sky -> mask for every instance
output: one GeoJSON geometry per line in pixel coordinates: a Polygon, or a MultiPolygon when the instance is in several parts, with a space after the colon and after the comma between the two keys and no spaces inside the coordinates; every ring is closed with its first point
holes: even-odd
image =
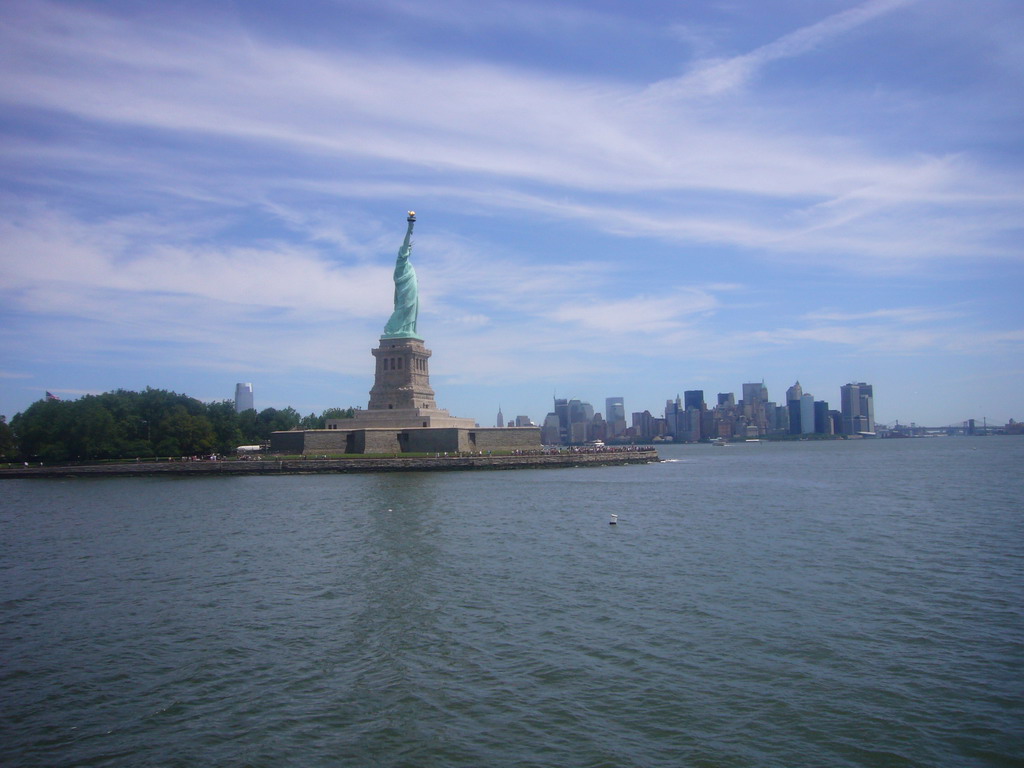
{"type": "Polygon", "coordinates": [[[366,404],[373,381],[372,354],[392,308],[392,271],[409,209],[418,213],[412,255],[420,285],[419,332],[432,352],[431,379],[439,407],[487,426],[523,413],[540,423],[555,397],[581,398],[602,412],[606,397],[622,396],[627,410],[663,414],[666,399],[699,388],[708,400],[761,380],[777,403],[793,383],[838,409],[841,384],[871,382],[879,423],[955,424],[970,418],[1001,424],[1024,416],[1024,5],[1017,0],[632,0],[510,0],[100,1],[5,0],[0,37],[0,412],[9,419],[49,392],[66,399],[118,389],[168,388],[209,402],[233,398],[236,382],[253,382],[257,409],[292,406],[302,413],[366,404]]]}

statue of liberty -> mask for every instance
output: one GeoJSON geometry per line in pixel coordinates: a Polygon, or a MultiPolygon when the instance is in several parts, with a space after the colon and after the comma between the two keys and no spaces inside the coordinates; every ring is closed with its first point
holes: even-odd
{"type": "Polygon", "coordinates": [[[407,219],[408,227],[403,244],[398,253],[394,273],[394,310],[386,325],[381,338],[409,338],[423,340],[416,332],[418,313],[418,288],[415,270],[409,259],[412,250],[411,237],[415,221],[415,212],[409,210],[407,219]]]}

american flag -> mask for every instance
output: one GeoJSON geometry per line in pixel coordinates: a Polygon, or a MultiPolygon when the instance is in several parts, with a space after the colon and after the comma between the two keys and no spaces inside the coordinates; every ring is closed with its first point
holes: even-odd
{"type": "Polygon", "coordinates": [[[46,392],[46,400],[51,401],[59,401],[62,399],[47,390],[46,392]]]}

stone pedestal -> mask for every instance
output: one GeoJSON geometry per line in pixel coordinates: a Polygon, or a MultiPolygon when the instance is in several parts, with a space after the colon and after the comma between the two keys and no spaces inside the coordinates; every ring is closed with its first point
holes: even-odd
{"type": "Polygon", "coordinates": [[[425,348],[423,341],[411,338],[389,339],[381,339],[378,349],[371,350],[376,362],[375,383],[370,392],[368,410],[425,409],[437,409],[434,393],[429,383],[429,358],[432,353],[425,348]]]}
{"type": "Polygon", "coordinates": [[[437,408],[434,392],[429,383],[429,358],[432,353],[426,349],[422,340],[411,338],[382,338],[378,347],[371,352],[376,359],[375,382],[371,392],[367,411],[357,411],[354,419],[329,420],[326,428],[347,430],[366,429],[421,428],[475,428],[475,419],[454,417],[446,410],[437,408]]]}

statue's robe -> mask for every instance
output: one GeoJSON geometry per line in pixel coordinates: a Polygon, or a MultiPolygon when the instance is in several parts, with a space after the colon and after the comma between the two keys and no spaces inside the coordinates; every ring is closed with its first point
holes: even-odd
{"type": "Polygon", "coordinates": [[[394,310],[385,327],[383,336],[388,337],[407,337],[418,338],[416,331],[418,312],[418,289],[416,273],[409,259],[411,247],[403,246],[398,255],[394,272],[394,310]]]}

